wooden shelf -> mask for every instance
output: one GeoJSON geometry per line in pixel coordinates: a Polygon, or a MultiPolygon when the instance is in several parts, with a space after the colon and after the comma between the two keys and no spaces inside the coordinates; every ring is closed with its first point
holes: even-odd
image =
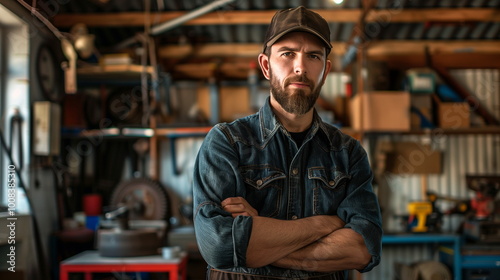
{"type": "Polygon", "coordinates": [[[75,129],[63,128],[63,135],[67,137],[81,138],[96,137],[116,138],[117,137],[142,137],[146,138],[157,137],[173,138],[194,137],[202,137],[206,135],[212,127],[210,126],[202,127],[190,127],[168,128],[137,128],[129,127],[119,128],[93,129],[89,130],[85,129],[75,129]]]}
{"type": "MultiPolygon", "coordinates": [[[[209,132],[212,126],[203,126],[199,127],[169,127],[152,129],[154,128],[137,128],[129,127],[119,128],[95,129],[89,130],[83,129],[83,130],[63,128],[63,135],[71,137],[81,137],[81,138],[98,136],[103,137],[142,137],[149,138],[155,136],[169,138],[198,137],[203,137],[209,132]]],[[[362,134],[392,134],[415,135],[471,135],[500,134],[500,126],[486,126],[484,127],[458,128],[456,129],[449,128],[445,129],[441,128],[414,130],[402,132],[386,131],[368,131],[362,132],[349,127],[339,128],[344,133],[359,139],[362,134]]]]}
{"type": "Polygon", "coordinates": [[[424,135],[428,134],[429,135],[457,135],[478,134],[482,135],[487,134],[500,134],[500,126],[485,126],[481,127],[457,128],[438,128],[428,129],[412,130],[408,132],[402,132],[405,134],[424,135]]]}
{"type": "Polygon", "coordinates": [[[431,130],[427,130],[415,131],[424,134],[432,133],[433,134],[467,134],[500,134],[500,126],[483,126],[485,127],[481,127],[459,128],[436,128],[431,130]]]}
{"type": "Polygon", "coordinates": [[[77,68],[77,74],[80,75],[104,74],[128,74],[126,73],[133,74],[139,74],[145,72],[149,74],[153,74],[154,68],[151,66],[145,66],[134,64],[112,65],[95,65],[91,65],[77,68]]]}
{"type": "Polygon", "coordinates": [[[500,126],[486,126],[482,127],[456,128],[444,128],[422,129],[406,131],[363,131],[355,130],[349,127],[339,129],[346,134],[350,135],[356,138],[356,139],[360,139],[362,135],[387,134],[415,135],[435,135],[433,136],[442,135],[488,135],[486,134],[500,135],[500,126]]]}
{"type": "Polygon", "coordinates": [[[211,126],[207,126],[205,127],[190,127],[168,128],[157,128],[156,131],[157,135],[160,136],[171,138],[192,137],[201,137],[206,135],[212,128],[211,126]]]}
{"type": "Polygon", "coordinates": [[[103,84],[110,85],[140,85],[142,73],[146,73],[149,80],[155,69],[151,66],[145,66],[134,64],[112,65],[102,65],[96,64],[92,65],[84,66],[77,68],[78,84],[83,87],[88,86],[98,86],[103,84]]]}

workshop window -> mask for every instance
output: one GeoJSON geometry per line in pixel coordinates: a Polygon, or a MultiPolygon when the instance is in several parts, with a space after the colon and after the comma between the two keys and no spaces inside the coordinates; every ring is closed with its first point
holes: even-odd
{"type": "Polygon", "coordinates": [[[27,213],[29,209],[25,195],[20,183],[20,178],[15,174],[14,167],[20,170],[21,178],[25,185],[29,183],[29,145],[30,141],[29,128],[30,113],[29,94],[29,73],[30,69],[29,60],[29,25],[3,6],[0,6],[0,115],[0,132],[4,144],[0,145],[0,178],[1,182],[0,199],[0,206],[13,209],[16,213],[27,213]],[[7,149],[12,150],[12,162],[7,153],[7,149]]]}

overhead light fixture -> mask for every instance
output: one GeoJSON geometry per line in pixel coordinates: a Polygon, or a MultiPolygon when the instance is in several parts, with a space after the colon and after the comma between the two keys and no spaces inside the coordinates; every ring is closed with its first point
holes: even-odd
{"type": "Polygon", "coordinates": [[[92,0],[92,2],[93,2],[100,5],[104,5],[108,4],[109,0],[92,0]]]}
{"type": "Polygon", "coordinates": [[[71,37],[75,49],[78,53],[81,58],[86,59],[90,57],[94,54],[95,50],[94,43],[95,36],[93,34],[89,34],[86,25],[82,23],[79,23],[74,25],[71,29],[70,34],[71,32],[71,37]]]}
{"type": "Polygon", "coordinates": [[[341,0],[332,0],[335,4],[339,5],[343,3],[345,1],[341,0]]]}

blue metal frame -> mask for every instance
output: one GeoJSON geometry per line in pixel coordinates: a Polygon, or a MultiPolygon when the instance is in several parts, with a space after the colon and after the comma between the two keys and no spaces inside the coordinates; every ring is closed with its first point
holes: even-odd
{"type": "Polygon", "coordinates": [[[466,255],[462,256],[462,268],[465,269],[492,269],[490,268],[500,269],[500,255],[466,255]]]}

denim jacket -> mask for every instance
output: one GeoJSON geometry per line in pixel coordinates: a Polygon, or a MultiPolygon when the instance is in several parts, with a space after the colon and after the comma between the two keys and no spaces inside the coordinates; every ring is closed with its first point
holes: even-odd
{"type": "Polygon", "coordinates": [[[221,202],[228,197],[242,196],[262,216],[285,220],[297,219],[317,215],[337,215],[346,223],[345,227],[350,228],[362,235],[372,257],[371,261],[361,272],[369,271],[380,262],[382,228],[378,200],[372,189],[372,175],[366,152],[357,140],[344,134],[336,128],[323,122],[315,111],[312,125],[301,147],[297,146],[287,131],[276,118],[270,106],[269,98],[258,113],[242,118],[231,123],[218,124],[208,133],[200,149],[196,160],[193,181],[195,234],[200,252],[210,267],[238,273],[248,273],[261,275],[297,278],[319,275],[315,272],[300,271],[275,267],[270,265],[259,268],[246,268],[246,253],[252,226],[252,218],[247,216],[239,216],[235,218],[221,208],[221,202]]]}

